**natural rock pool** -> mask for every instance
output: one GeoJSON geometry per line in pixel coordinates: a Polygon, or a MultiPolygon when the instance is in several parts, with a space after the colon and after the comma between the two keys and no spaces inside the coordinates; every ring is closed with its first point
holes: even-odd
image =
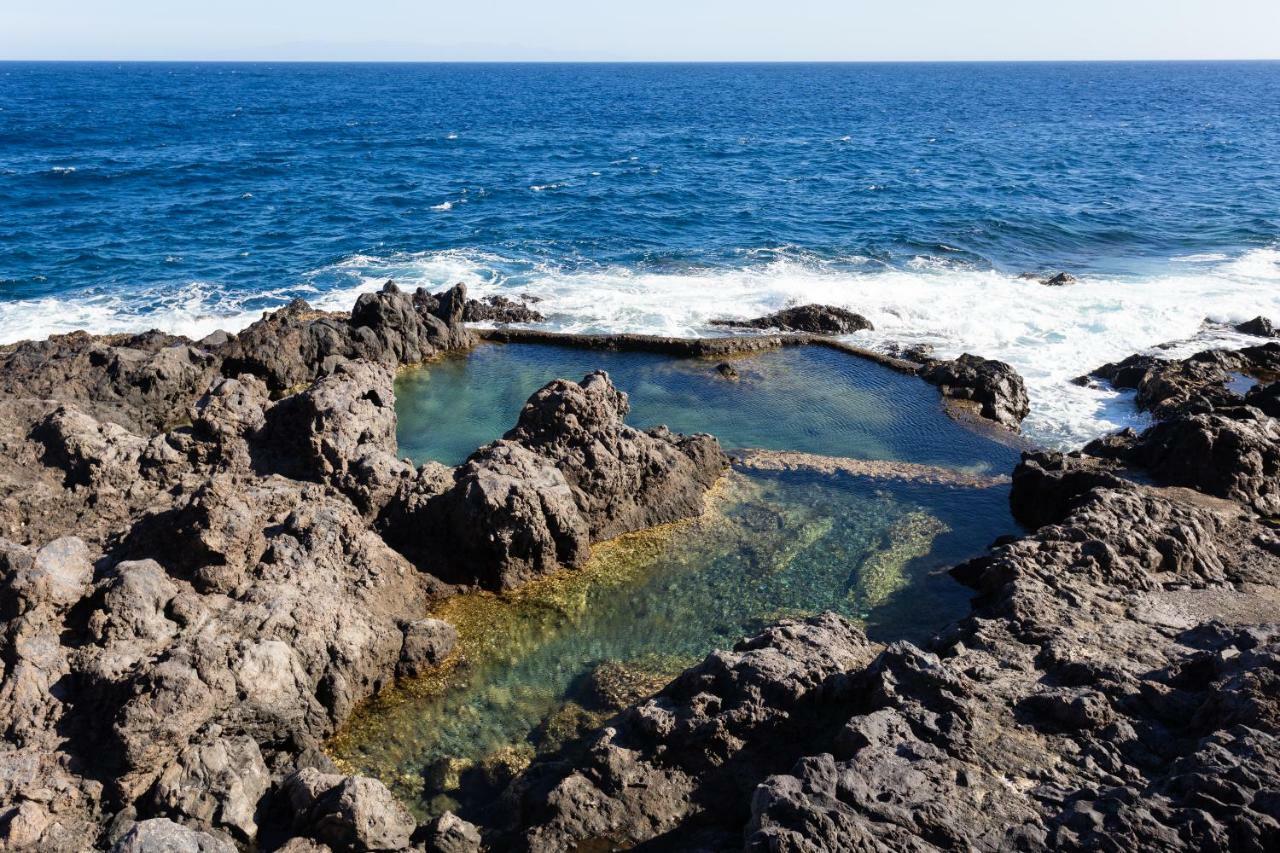
{"type": "Polygon", "coordinates": [[[943,412],[935,389],[869,361],[811,345],[733,358],[737,380],[724,378],[712,360],[519,344],[494,344],[405,373],[396,385],[400,451],[416,460],[460,464],[473,449],[510,429],[527,397],[550,379],[605,369],[631,398],[629,424],[714,433],[731,452],[760,448],[784,453],[747,453],[711,494],[705,516],[597,545],[588,566],[542,578],[510,593],[474,592],[445,601],[433,613],[459,629],[459,648],[449,663],[423,678],[402,683],[365,706],[330,745],[331,753],[349,770],[380,777],[421,814],[477,808],[496,795],[511,773],[604,720],[620,705],[655,690],[684,667],[779,618],[833,610],[861,619],[873,640],[923,639],[966,611],[969,594],[943,570],[979,552],[999,534],[1014,532],[1003,474],[1014,466],[1016,451],[954,422],[943,412]]]}

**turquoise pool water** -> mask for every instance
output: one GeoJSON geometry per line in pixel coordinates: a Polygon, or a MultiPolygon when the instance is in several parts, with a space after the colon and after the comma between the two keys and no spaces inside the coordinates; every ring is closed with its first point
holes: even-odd
{"type": "MultiPolygon", "coordinates": [[[[596,545],[587,567],[553,574],[507,594],[472,593],[445,600],[433,614],[459,627],[459,649],[451,663],[419,680],[403,683],[364,708],[330,745],[331,753],[347,770],[379,776],[423,817],[449,808],[467,814],[492,801],[508,778],[540,752],[553,751],[605,719],[617,705],[601,699],[602,692],[622,701],[653,692],[684,667],[778,619],[834,610],[860,621],[874,640],[924,639],[967,611],[969,592],[946,575],[946,568],[979,552],[996,536],[1016,529],[1007,508],[1007,485],[996,479],[965,487],[905,476],[857,476],[812,465],[794,470],[766,471],[737,467],[712,491],[704,517],[596,545]]],[[[473,448],[508,429],[525,398],[548,379],[604,367],[633,398],[632,423],[716,432],[726,445],[828,453],[993,471],[1007,471],[1012,451],[950,421],[940,410],[934,388],[847,355],[813,348],[766,353],[734,361],[741,378],[733,384],[714,372],[715,363],[631,353],[598,353],[537,346],[482,346],[472,353],[405,376],[398,385],[402,450],[418,458],[458,462],[473,448]]]]}

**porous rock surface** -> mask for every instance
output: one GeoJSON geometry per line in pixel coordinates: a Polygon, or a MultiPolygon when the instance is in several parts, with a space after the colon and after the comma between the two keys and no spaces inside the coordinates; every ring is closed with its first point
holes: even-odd
{"type": "MultiPolygon", "coordinates": [[[[585,558],[591,541],[693,514],[727,461],[713,438],[626,427],[627,397],[603,374],[553,382],[532,396],[512,431],[455,469],[396,459],[393,376],[395,366],[469,344],[463,292],[403,294],[392,286],[363,299],[349,318],[293,305],[224,340],[79,336],[7,348],[0,356],[16,372],[0,386],[0,846],[16,850],[223,851],[652,849],[754,851],[1020,849],[1276,850],[1280,837],[1280,541],[1268,520],[1276,495],[1274,385],[1219,397],[1216,366],[1246,364],[1262,379],[1270,351],[1144,366],[1160,420],[1146,433],[1111,436],[1075,454],[1028,453],[1013,476],[1013,509],[1030,531],[951,571],[976,592],[973,614],[924,645],[875,643],[836,614],[780,622],[687,670],[668,685],[516,775],[495,803],[419,825],[380,781],[337,773],[321,745],[358,703],[393,678],[442,662],[457,634],[424,611],[455,582],[501,587],[585,558]]],[[[997,364],[965,357],[926,365],[925,377],[1015,424],[1026,397],[997,364]]]]}
{"type": "Polygon", "coordinates": [[[949,399],[974,406],[980,415],[1010,430],[1017,431],[1030,410],[1029,398],[1023,381],[1019,374],[1007,363],[966,353],[952,360],[926,360],[918,375],[927,382],[938,387],[943,396],[949,399]]]}
{"type": "MultiPolygon", "coordinates": [[[[467,477],[443,466],[415,467],[395,455],[394,369],[473,342],[462,321],[465,291],[405,294],[391,285],[359,299],[351,315],[325,314],[294,302],[234,336],[217,335],[199,344],[160,334],[96,337],[78,333],[0,351],[0,849],[51,851],[402,850],[435,836],[461,850],[475,834],[459,821],[429,836],[377,780],[337,774],[321,746],[359,703],[398,676],[411,676],[447,659],[457,639],[453,625],[423,617],[431,602],[454,591],[432,569],[448,565],[452,579],[477,584],[492,570],[427,554],[415,564],[388,543],[387,507],[467,477]]],[[[622,425],[627,399],[602,374],[581,385],[570,383],[531,402],[537,434],[498,442],[537,462],[507,473],[511,489],[539,495],[546,471],[558,476],[567,514],[590,540],[696,512],[725,460],[713,438],[638,432],[622,425]]],[[[474,553],[484,549],[494,520],[481,514],[469,531],[454,531],[451,543],[474,553]]]]}
{"type": "Polygon", "coordinates": [[[384,527],[391,542],[420,561],[434,561],[435,570],[447,577],[475,573],[486,586],[506,589],[561,566],[579,565],[589,557],[591,542],[700,514],[705,493],[729,464],[715,437],[703,434],[683,436],[661,427],[643,432],[623,423],[630,406],[626,394],[615,387],[606,373],[597,371],[578,382],[555,380],[534,394],[523,408],[516,425],[499,441],[481,448],[450,475],[443,475],[438,466],[425,466],[417,480],[407,485],[384,512],[384,527]]]}

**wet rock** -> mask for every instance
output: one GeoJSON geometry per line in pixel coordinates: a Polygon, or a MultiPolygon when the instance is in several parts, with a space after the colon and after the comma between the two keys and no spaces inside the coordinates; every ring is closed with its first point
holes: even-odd
{"type": "Polygon", "coordinates": [[[1042,283],[1048,286],[1066,286],[1077,282],[1079,280],[1074,276],[1065,272],[1060,272],[1042,281],[1042,283]]]}
{"type": "Polygon", "coordinates": [[[788,332],[803,332],[828,335],[850,334],[862,330],[873,330],[873,324],[863,316],[839,307],[813,304],[783,309],[770,315],[748,320],[710,320],[711,325],[759,329],[776,329],[788,332]]]}
{"type": "Polygon", "coordinates": [[[1248,321],[1235,325],[1235,330],[1245,334],[1271,338],[1280,336],[1270,320],[1263,316],[1258,316],[1248,321]]]}
{"type": "Polygon", "coordinates": [[[208,833],[188,828],[165,818],[157,818],[136,823],[112,848],[112,853],[236,853],[236,845],[208,833]]]}
{"type": "Polygon", "coordinates": [[[739,379],[739,374],[736,368],[731,364],[727,362],[722,362],[716,365],[716,369],[717,373],[726,379],[731,380],[735,380],[739,379]]]}
{"type": "Polygon", "coordinates": [[[1243,396],[1229,387],[1237,375],[1270,378],[1280,373],[1280,344],[1270,343],[1236,351],[1208,350],[1181,360],[1168,360],[1148,355],[1134,355],[1120,362],[1103,365],[1089,375],[1109,381],[1112,387],[1137,390],[1135,405],[1163,420],[1181,413],[1191,414],[1208,412],[1214,409],[1239,404],[1243,396]]]}
{"type": "Polygon", "coordinates": [[[421,619],[406,623],[403,628],[404,637],[397,669],[397,676],[412,678],[441,663],[449,656],[457,642],[458,633],[455,627],[449,623],[438,619],[421,619]]]}
{"type": "Polygon", "coordinates": [[[525,299],[514,300],[502,295],[492,295],[478,300],[467,300],[463,314],[463,320],[470,323],[481,322],[491,322],[500,324],[517,323],[533,323],[545,321],[545,317],[535,309],[531,308],[525,299]]]}
{"type": "Polygon", "coordinates": [[[925,381],[937,386],[945,397],[974,404],[982,416],[1016,432],[1030,409],[1028,396],[1022,379],[1011,366],[1003,362],[986,359],[966,353],[953,360],[929,362],[918,375],[925,381]]]}

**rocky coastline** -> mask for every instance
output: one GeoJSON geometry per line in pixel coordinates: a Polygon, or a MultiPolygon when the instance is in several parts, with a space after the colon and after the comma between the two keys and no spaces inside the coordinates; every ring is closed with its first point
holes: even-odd
{"type": "MultiPolygon", "coordinates": [[[[730,461],[714,437],[627,427],[628,396],[603,373],[554,381],[533,392],[512,429],[455,468],[397,458],[394,371],[490,340],[543,341],[717,358],[778,346],[827,345],[921,377],[960,413],[1013,434],[1029,409],[1025,387],[1010,366],[969,355],[952,360],[884,357],[825,336],[859,328],[855,316],[811,306],[746,324],[783,332],[692,340],[469,328],[466,321],[532,322],[528,304],[468,301],[464,288],[407,294],[389,283],[341,315],[294,302],[238,333],[194,341],[159,333],[100,336],[79,333],[0,347],[0,846],[15,850],[225,851],[646,849],[788,851],[852,849],[1275,849],[1280,843],[1280,541],[1270,520],[1280,511],[1279,343],[1167,362],[1142,356],[1098,369],[1095,380],[1133,388],[1156,421],[1148,431],[1104,438],[1071,455],[1029,449],[1012,475],[1013,511],[1029,532],[952,571],[976,592],[973,614],[922,648],[903,642],[882,647],[836,614],[781,622],[688,670],[652,696],[618,695],[614,716],[519,772],[483,814],[446,815],[421,826],[378,780],[339,773],[322,746],[357,706],[396,679],[417,676],[446,659],[456,636],[449,624],[424,617],[431,603],[468,588],[504,589],[583,563],[595,542],[694,515],[730,461]]],[[[812,460],[758,459],[760,465],[822,464],[812,460]]]]}

